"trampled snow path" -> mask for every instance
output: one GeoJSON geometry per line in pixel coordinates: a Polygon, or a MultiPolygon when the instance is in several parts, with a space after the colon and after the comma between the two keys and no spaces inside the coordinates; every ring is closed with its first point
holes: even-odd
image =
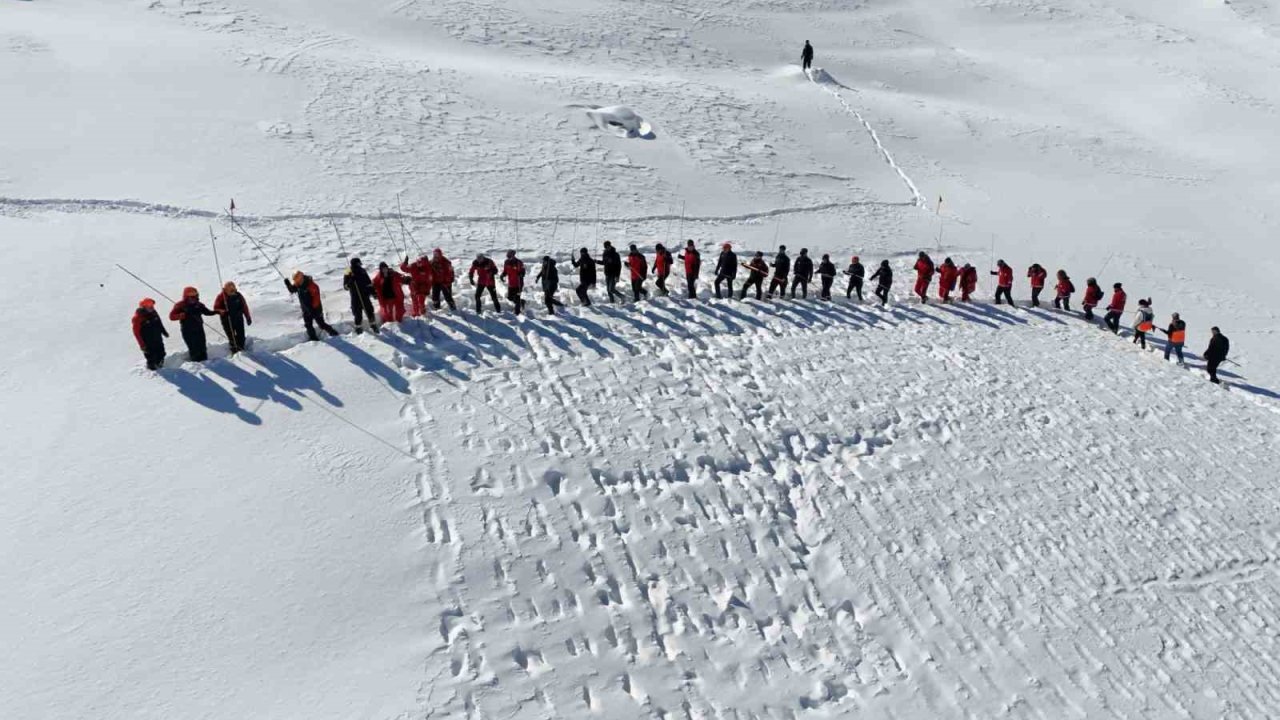
{"type": "Polygon", "coordinates": [[[610,717],[842,717],[858,711],[876,717],[1261,717],[1280,702],[1276,638],[1265,628],[1278,611],[1280,547],[1268,528],[1277,493],[1272,469],[1280,421],[1271,403],[1221,390],[1110,335],[1046,312],[906,306],[884,311],[853,305],[698,303],[663,300],[629,310],[604,306],[551,319],[439,318],[434,339],[416,321],[383,338],[413,389],[405,414],[413,451],[425,463],[417,481],[437,626],[421,693],[425,711],[457,717],[566,717],[593,710],[610,717]],[[1204,451],[1230,441],[1231,452],[1204,451]]]}

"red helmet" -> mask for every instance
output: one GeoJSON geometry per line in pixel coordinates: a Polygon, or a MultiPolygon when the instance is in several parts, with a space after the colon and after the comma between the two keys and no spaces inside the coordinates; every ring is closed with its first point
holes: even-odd
{"type": "Polygon", "coordinates": [[[852,258],[852,262],[858,262],[859,260],[859,256],[855,255],[852,258]]]}
{"type": "Polygon", "coordinates": [[[191,286],[186,286],[183,291],[183,298],[192,297],[198,297],[198,291],[195,287],[191,286]]]}
{"type": "Polygon", "coordinates": [[[722,246],[723,251],[724,250],[731,250],[732,246],[730,242],[724,242],[722,246]]]}
{"type": "Polygon", "coordinates": [[[142,299],[139,303],[139,307],[146,308],[152,308],[156,305],[156,301],[152,298],[148,297],[142,299]]]}

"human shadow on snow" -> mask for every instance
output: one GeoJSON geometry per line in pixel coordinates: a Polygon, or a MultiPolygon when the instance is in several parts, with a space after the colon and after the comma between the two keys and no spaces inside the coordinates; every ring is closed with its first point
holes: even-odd
{"type": "Polygon", "coordinates": [[[163,368],[157,371],[162,378],[176,387],[180,394],[212,411],[232,415],[249,425],[261,425],[263,421],[260,416],[241,407],[234,395],[216,381],[199,372],[194,373],[182,368],[163,368]]]}

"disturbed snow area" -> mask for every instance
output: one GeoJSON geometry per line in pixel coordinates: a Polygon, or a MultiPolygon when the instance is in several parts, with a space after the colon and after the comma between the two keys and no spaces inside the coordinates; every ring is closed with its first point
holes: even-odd
{"type": "Polygon", "coordinates": [[[14,275],[0,287],[8,339],[2,360],[0,552],[0,716],[20,718],[835,717],[1268,717],[1278,714],[1276,469],[1280,335],[1269,292],[1280,261],[1272,243],[1278,10],[1268,2],[920,2],[661,3],[306,0],[156,0],[146,3],[37,0],[0,5],[0,80],[16,92],[0,148],[0,230],[14,275]],[[351,328],[340,270],[349,253],[371,264],[404,253],[398,213],[420,248],[444,247],[463,271],[476,251],[556,257],[568,290],[575,248],[695,240],[708,267],[725,239],[743,255],[778,246],[896,264],[898,305],[657,300],[637,306],[572,307],[556,318],[477,317],[462,283],[459,311],[372,335],[303,343],[295,303],[255,245],[229,227],[224,210],[234,196],[244,225],[285,273],[302,268],[321,283],[330,319],[351,328]],[[986,268],[993,256],[1116,282],[1189,320],[1192,352],[1220,324],[1235,348],[1226,391],[1133,346],[1054,311],[904,304],[909,263],[919,248],[986,268]],[[127,318],[147,290],[114,266],[118,262],[170,295],[194,283],[211,302],[221,275],[237,281],[254,309],[252,353],[186,365],[175,327],[165,370],[142,372],[127,318]],[[795,65],[806,38],[818,49],[810,74],[795,65]]]}

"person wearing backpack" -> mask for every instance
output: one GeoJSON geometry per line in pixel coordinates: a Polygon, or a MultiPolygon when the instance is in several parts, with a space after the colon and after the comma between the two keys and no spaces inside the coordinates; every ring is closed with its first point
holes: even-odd
{"type": "Polygon", "coordinates": [[[1070,312],[1070,299],[1075,290],[1074,286],[1065,270],[1059,269],[1056,274],[1057,282],[1055,286],[1054,308],[1070,312]]]}
{"type": "Polygon", "coordinates": [[[1154,329],[1154,320],[1155,316],[1151,306],[1151,298],[1146,299],[1140,299],[1138,303],[1139,307],[1135,314],[1133,344],[1140,344],[1143,350],[1147,349],[1146,342],[1146,335],[1154,329]]]}

